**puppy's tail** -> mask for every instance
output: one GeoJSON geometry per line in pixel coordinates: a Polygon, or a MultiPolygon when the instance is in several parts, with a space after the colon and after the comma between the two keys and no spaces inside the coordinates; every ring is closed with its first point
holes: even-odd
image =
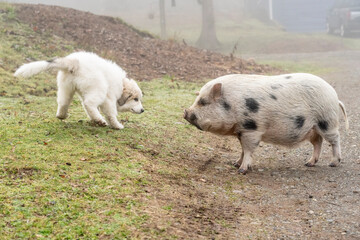
{"type": "Polygon", "coordinates": [[[76,59],[58,58],[53,60],[45,61],[38,61],[25,64],[18,68],[14,74],[14,76],[16,76],[29,77],[50,69],[60,70],[71,73],[72,74],[76,72],[78,70],[79,66],[79,61],[76,59]]]}
{"type": "Polygon", "coordinates": [[[349,127],[349,123],[346,111],[345,105],[340,101],[339,100],[339,105],[343,113],[345,121],[346,131],[348,131],[349,127]]]}

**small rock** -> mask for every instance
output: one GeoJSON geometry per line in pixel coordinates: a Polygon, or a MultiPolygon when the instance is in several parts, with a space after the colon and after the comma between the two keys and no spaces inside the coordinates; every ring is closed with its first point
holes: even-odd
{"type": "Polygon", "coordinates": [[[309,214],[313,215],[311,214],[314,214],[314,211],[310,210],[309,213],[309,214]]]}
{"type": "Polygon", "coordinates": [[[244,192],[240,190],[239,190],[233,190],[233,193],[237,193],[240,194],[244,192]]]}

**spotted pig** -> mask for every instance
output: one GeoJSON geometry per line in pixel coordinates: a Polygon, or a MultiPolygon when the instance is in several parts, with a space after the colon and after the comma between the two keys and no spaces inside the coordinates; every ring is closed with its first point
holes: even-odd
{"type": "Polygon", "coordinates": [[[202,87],[193,105],[184,111],[184,118],[199,129],[222,135],[233,135],[239,139],[242,147],[242,153],[240,158],[235,164],[241,174],[246,174],[252,163],[252,153],[261,141],[286,146],[293,147],[306,140],[310,141],[313,145],[314,149],[312,156],[305,165],[312,168],[319,159],[323,138],[332,145],[333,155],[330,166],[334,167],[338,165],[341,159],[339,128],[339,118],[340,108],[344,115],[347,129],[348,129],[348,122],[344,104],[340,101],[334,89],[325,81],[319,77],[309,74],[297,73],[274,76],[248,75],[235,74],[223,76],[209,82],[202,87]]]}

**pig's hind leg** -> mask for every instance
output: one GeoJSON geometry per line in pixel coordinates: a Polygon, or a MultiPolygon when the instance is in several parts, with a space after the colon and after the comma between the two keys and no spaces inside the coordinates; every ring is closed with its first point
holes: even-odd
{"type": "Polygon", "coordinates": [[[331,133],[326,133],[324,136],[325,139],[330,143],[332,147],[332,151],[333,157],[332,161],[329,166],[331,167],[335,167],[338,166],[341,160],[341,155],[340,138],[339,131],[334,129],[331,133]]]}
{"type": "Polygon", "coordinates": [[[333,155],[332,160],[329,166],[334,167],[338,166],[341,160],[341,159],[340,136],[338,128],[338,121],[323,120],[318,122],[318,130],[316,130],[321,134],[323,138],[331,144],[332,148],[332,153],[333,155]]]}
{"type": "Polygon", "coordinates": [[[241,164],[238,172],[245,175],[251,167],[252,161],[252,154],[256,148],[259,144],[261,139],[262,133],[258,132],[249,132],[247,133],[242,135],[240,139],[242,147],[243,155],[242,163],[241,164]]]}

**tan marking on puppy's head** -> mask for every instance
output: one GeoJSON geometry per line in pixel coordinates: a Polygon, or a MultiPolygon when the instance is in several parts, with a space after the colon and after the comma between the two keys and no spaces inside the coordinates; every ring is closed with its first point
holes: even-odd
{"type": "Polygon", "coordinates": [[[124,79],[123,93],[120,99],[118,99],[117,104],[117,108],[119,112],[130,111],[134,113],[140,114],[144,112],[144,109],[141,102],[143,95],[141,90],[137,84],[133,79],[126,79],[125,81],[124,79]]]}

